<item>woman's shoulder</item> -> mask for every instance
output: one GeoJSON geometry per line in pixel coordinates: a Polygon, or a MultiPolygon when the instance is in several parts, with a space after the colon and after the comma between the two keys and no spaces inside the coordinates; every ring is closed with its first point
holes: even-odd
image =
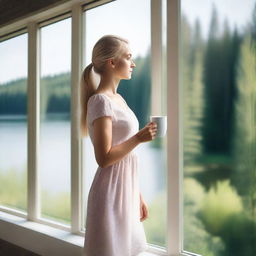
{"type": "Polygon", "coordinates": [[[89,100],[96,100],[94,99],[101,100],[106,100],[108,98],[107,95],[106,95],[103,93],[95,93],[89,97],[89,100]]]}
{"type": "Polygon", "coordinates": [[[114,115],[112,109],[112,105],[111,107],[110,101],[108,101],[107,97],[104,97],[104,95],[97,93],[96,93],[89,97],[88,102],[87,112],[88,118],[89,123],[91,123],[96,119],[103,116],[108,116],[112,117],[114,115]]]}
{"type": "Polygon", "coordinates": [[[112,107],[111,100],[106,96],[102,93],[96,93],[89,97],[87,104],[87,107],[89,111],[92,109],[98,109],[102,108],[107,109],[111,109],[112,111],[112,107]]]}
{"type": "Polygon", "coordinates": [[[89,104],[93,102],[102,102],[102,103],[106,101],[107,99],[108,98],[101,93],[96,93],[94,94],[91,96],[90,96],[88,100],[88,104],[89,104]]]}

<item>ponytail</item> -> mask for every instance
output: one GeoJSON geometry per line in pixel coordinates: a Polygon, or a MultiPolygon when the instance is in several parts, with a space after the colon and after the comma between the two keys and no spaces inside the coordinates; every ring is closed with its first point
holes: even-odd
{"type": "Polygon", "coordinates": [[[96,89],[96,86],[92,78],[92,70],[93,64],[91,63],[86,67],[82,73],[80,85],[80,95],[81,113],[80,124],[81,132],[81,136],[84,137],[88,135],[87,118],[87,103],[90,97],[91,96],[95,93],[96,89]]]}

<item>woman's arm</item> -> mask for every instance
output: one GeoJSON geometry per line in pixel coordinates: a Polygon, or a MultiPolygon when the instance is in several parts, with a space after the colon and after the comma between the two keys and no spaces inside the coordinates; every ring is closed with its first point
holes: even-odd
{"type": "Polygon", "coordinates": [[[93,141],[96,160],[100,167],[104,168],[113,164],[120,160],[142,142],[150,141],[155,138],[156,130],[156,123],[152,122],[148,124],[136,134],[124,142],[118,145],[112,147],[112,121],[110,117],[105,117],[105,116],[95,120],[93,123],[93,132],[94,136],[93,141]]]}

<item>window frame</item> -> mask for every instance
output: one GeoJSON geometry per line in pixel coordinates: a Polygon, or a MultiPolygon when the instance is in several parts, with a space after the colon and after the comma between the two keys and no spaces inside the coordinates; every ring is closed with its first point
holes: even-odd
{"type": "MultiPolygon", "coordinates": [[[[67,2],[51,8],[40,13],[25,18],[0,28],[0,42],[26,32],[28,33],[28,171],[28,202],[27,215],[16,210],[0,206],[1,211],[25,218],[30,221],[40,223],[76,234],[84,236],[81,225],[83,216],[82,197],[83,182],[82,163],[82,142],[80,138],[79,101],[79,82],[84,62],[85,52],[83,38],[83,11],[114,1],[112,0],[83,0],[79,1],[71,0],[67,2]],[[39,219],[38,163],[39,135],[39,117],[40,55],[40,38],[39,31],[40,27],[59,21],[71,16],[72,35],[71,54],[71,227],[51,221],[39,219]]],[[[182,162],[182,104],[181,100],[182,89],[179,85],[180,79],[179,75],[180,65],[179,59],[180,53],[180,0],[166,0],[167,36],[167,61],[165,65],[170,68],[166,74],[167,88],[167,107],[168,125],[167,134],[168,138],[167,144],[167,228],[166,239],[167,243],[166,251],[156,246],[150,246],[149,252],[159,255],[197,255],[183,251],[182,246],[183,237],[182,230],[182,162]]],[[[158,111],[155,106],[161,106],[161,94],[157,94],[157,85],[162,84],[161,76],[162,72],[162,20],[162,0],[151,0],[151,48],[152,59],[156,59],[156,62],[152,61],[152,71],[151,75],[152,83],[152,113],[158,111]]]]}

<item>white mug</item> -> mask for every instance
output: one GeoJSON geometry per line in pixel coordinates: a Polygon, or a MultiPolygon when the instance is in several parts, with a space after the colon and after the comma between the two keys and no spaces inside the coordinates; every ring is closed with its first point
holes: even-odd
{"type": "Polygon", "coordinates": [[[157,130],[156,137],[164,137],[166,133],[167,127],[167,116],[150,116],[150,121],[152,122],[156,122],[157,124],[157,130]]]}

